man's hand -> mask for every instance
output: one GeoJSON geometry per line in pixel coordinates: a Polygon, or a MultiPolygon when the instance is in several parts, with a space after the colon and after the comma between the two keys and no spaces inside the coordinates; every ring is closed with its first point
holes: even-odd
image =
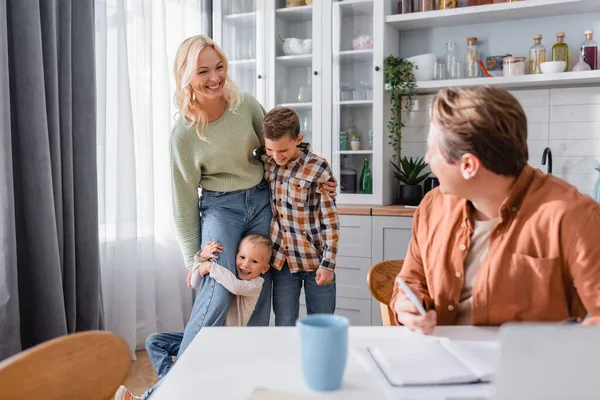
{"type": "Polygon", "coordinates": [[[338,184],[334,177],[332,179],[328,181],[323,183],[323,189],[328,192],[331,197],[336,197],[337,193],[337,188],[338,184]]]}
{"type": "Polygon", "coordinates": [[[210,261],[206,261],[202,263],[201,263],[198,269],[200,276],[203,277],[208,274],[210,273],[211,269],[213,263],[210,261]]]}
{"type": "Polygon", "coordinates": [[[600,325],[600,317],[598,316],[594,317],[590,317],[586,318],[582,321],[582,325],[591,326],[600,325]]]}
{"type": "Polygon", "coordinates": [[[315,278],[317,285],[321,286],[330,284],[333,280],[334,276],[334,271],[324,268],[318,268],[317,272],[316,273],[316,278],[315,278]]]}
{"type": "Polygon", "coordinates": [[[220,243],[216,242],[207,242],[206,246],[203,248],[200,254],[201,257],[206,260],[214,259],[218,259],[219,257],[220,256],[213,254],[216,253],[222,253],[223,249],[223,247],[220,243]]]}
{"type": "MultiPolygon", "coordinates": [[[[400,294],[395,304],[394,309],[396,311],[398,318],[398,322],[405,326],[410,330],[423,334],[431,334],[435,328],[437,323],[437,318],[435,310],[430,310],[424,317],[418,312],[417,308],[404,294],[400,294]]],[[[420,295],[416,294],[420,298],[420,295]]]]}

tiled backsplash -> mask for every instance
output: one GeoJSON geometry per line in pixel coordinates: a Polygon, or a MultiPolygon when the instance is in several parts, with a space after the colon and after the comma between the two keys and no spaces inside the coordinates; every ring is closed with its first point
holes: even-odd
{"type": "MultiPolygon", "coordinates": [[[[546,172],[546,166],[541,165],[542,154],[545,147],[551,147],[553,158],[553,174],[576,186],[582,192],[590,196],[597,174],[593,167],[600,166],[600,86],[591,87],[511,91],[520,102],[527,114],[528,127],[529,164],[546,172]]],[[[412,116],[406,122],[407,126],[403,133],[402,154],[406,156],[423,157],[426,150],[426,140],[429,124],[428,110],[433,95],[418,96],[412,116]]]]}

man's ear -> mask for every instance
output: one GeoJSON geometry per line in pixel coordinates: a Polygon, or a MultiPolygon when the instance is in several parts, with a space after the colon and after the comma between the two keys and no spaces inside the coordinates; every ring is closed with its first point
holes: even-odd
{"type": "Polygon", "coordinates": [[[481,167],[481,162],[478,157],[470,153],[467,153],[462,155],[458,162],[460,163],[460,171],[463,178],[467,180],[474,178],[481,167]]]}

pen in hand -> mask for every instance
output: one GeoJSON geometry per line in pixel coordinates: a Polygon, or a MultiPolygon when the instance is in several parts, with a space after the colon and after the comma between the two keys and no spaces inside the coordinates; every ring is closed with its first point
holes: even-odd
{"type": "Polygon", "coordinates": [[[426,311],[421,303],[417,297],[407,284],[406,284],[402,278],[398,277],[397,278],[397,282],[398,284],[402,289],[406,297],[414,304],[421,315],[424,316],[426,315],[426,311]]]}

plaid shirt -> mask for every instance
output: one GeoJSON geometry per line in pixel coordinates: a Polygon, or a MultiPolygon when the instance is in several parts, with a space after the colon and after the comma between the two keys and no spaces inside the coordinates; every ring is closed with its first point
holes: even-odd
{"type": "Polygon", "coordinates": [[[287,260],[290,272],[313,271],[320,267],[334,270],[338,244],[339,232],[338,212],[335,201],[323,187],[323,183],[331,179],[333,174],[326,160],[312,153],[308,143],[303,143],[299,146],[301,156],[284,167],[280,167],[261,149],[259,155],[265,166],[265,178],[270,184],[273,218],[270,229],[273,246],[272,266],[280,271],[287,260]]]}

